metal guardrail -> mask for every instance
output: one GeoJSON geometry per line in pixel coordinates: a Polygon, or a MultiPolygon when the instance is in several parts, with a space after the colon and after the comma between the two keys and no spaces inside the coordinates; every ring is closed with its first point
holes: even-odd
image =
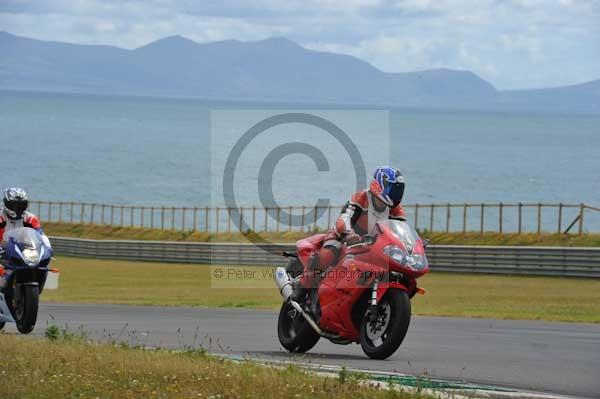
{"type": "MultiPolygon", "coordinates": [[[[500,274],[513,274],[600,278],[600,248],[539,247],[431,245],[428,249],[428,258],[433,271],[500,274]]],[[[50,237],[56,254],[104,259],[118,259],[172,263],[186,263],[257,266],[262,265],[281,265],[287,261],[280,255],[282,250],[294,250],[293,244],[271,244],[260,248],[251,244],[225,243],[204,243],[152,241],[110,240],[95,240],[59,237],[50,237]]]]}

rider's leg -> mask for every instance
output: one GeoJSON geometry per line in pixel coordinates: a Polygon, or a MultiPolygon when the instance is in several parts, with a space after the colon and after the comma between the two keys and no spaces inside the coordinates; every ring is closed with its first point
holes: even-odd
{"type": "Polygon", "coordinates": [[[320,275],[337,262],[341,246],[341,242],[333,237],[332,239],[325,240],[325,242],[322,248],[310,258],[307,269],[302,275],[298,283],[294,284],[292,298],[295,302],[304,298],[307,289],[314,288],[320,283],[320,275]]]}

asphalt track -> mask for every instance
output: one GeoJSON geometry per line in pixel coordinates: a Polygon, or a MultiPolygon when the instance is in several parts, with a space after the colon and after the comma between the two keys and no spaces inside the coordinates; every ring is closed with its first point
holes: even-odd
{"type": "MultiPolygon", "coordinates": [[[[280,347],[276,334],[277,312],[239,309],[141,307],[109,305],[42,304],[35,334],[42,335],[48,322],[67,327],[74,331],[81,327],[95,338],[108,340],[116,338],[134,344],[175,348],[200,345],[213,352],[271,359],[294,359],[315,364],[342,365],[352,368],[397,372],[470,382],[497,385],[584,398],[600,398],[600,325],[479,319],[424,317],[414,317],[403,345],[393,356],[384,361],[369,360],[357,345],[339,346],[322,339],[308,355],[291,356],[280,347]]],[[[16,332],[14,325],[6,325],[7,332],[16,332]]]]}

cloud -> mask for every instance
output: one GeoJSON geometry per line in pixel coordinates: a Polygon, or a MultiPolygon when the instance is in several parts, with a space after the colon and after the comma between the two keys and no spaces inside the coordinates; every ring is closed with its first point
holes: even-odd
{"type": "Polygon", "coordinates": [[[93,44],[109,44],[127,48],[134,48],[165,36],[179,34],[200,42],[228,39],[257,40],[272,36],[285,36],[313,49],[343,53],[357,56],[388,72],[398,72],[441,67],[471,70],[501,88],[517,88],[560,85],[600,78],[600,0],[287,0],[206,0],[202,1],[188,0],[1,0],[0,5],[0,29],[33,38],[93,44]]]}

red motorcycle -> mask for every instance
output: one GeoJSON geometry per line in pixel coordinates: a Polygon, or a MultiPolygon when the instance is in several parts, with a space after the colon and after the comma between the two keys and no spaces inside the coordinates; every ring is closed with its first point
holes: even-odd
{"type": "Polygon", "coordinates": [[[365,236],[365,240],[357,244],[342,246],[338,264],[321,273],[316,289],[309,290],[305,298],[297,302],[291,299],[292,285],[303,273],[309,273],[307,266],[310,258],[322,245],[325,234],[318,234],[296,242],[297,253],[283,253],[291,258],[286,268],[278,267],[275,273],[275,281],[284,300],[278,319],[278,335],[281,345],[290,352],[303,353],[311,349],[322,336],[337,344],[359,343],[367,356],[376,359],[385,359],[394,353],[403,341],[410,323],[411,313],[410,299],[417,293],[423,294],[424,290],[417,287],[416,279],[428,272],[429,268],[425,252],[426,243],[408,223],[394,220],[376,223],[376,234],[365,236]]]}

